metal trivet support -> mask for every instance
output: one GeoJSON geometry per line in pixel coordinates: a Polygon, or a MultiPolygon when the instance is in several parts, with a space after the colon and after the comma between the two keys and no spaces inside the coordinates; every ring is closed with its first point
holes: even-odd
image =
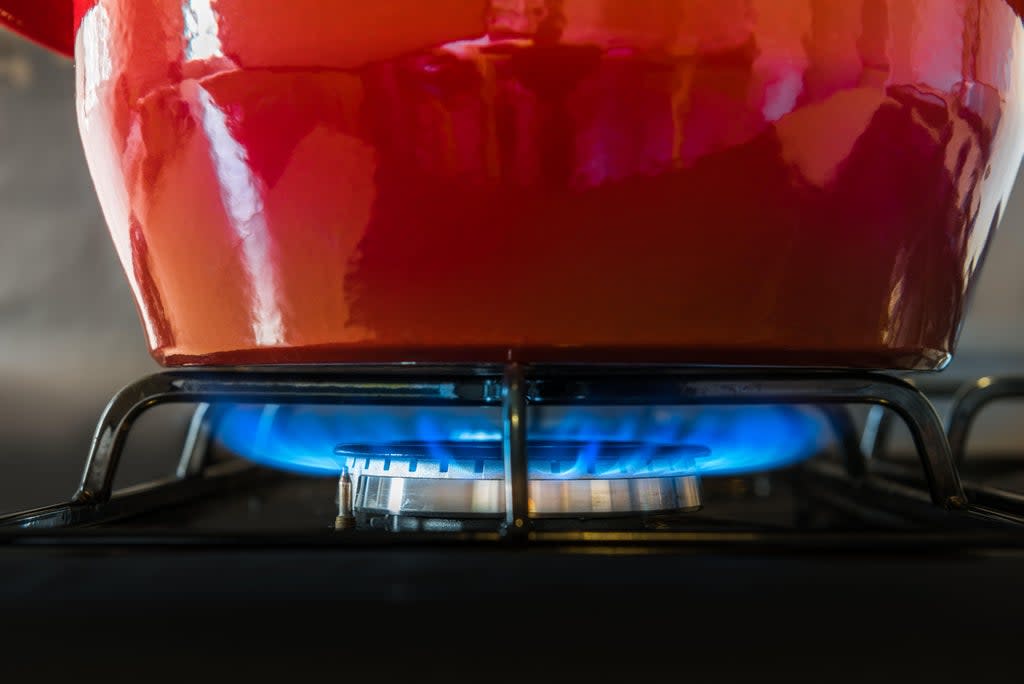
{"type": "MultiPolygon", "coordinates": [[[[867,415],[859,442],[860,450],[867,460],[886,457],[888,444],[891,437],[894,415],[883,405],[873,405],[867,415]]],[[[907,379],[908,383],[917,388],[928,397],[933,398],[937,397],[950,398],[962,389],[961,384],[955,381],[929,379],[925,380],[913,379],[907,379]]],[[[956,460],[954,453],[954,462],[959,466],[960,462],[956,460]]]]}
{"type": "Polygon", "coordinates": [[[527,468],[527,405],[701,405],[802,404],[824,407],[847,455],[847,470],[854,477],[864,473],[865,464],[843,404],[885,405],[905,420],[917,448],[934,505],[949,509],[967,508],[967,501],[940,421],[928,399],[911,384],[891,376],[873,372],[766,369],[726,369],[654,366],[633,367],[512,365],[443,366],[439,365],[320,366],[167,370],[144,378],[119,391],[106,408],[97,427],[79,489],[71,502],[0,520],[0,524],[49,527],[100,522],[114,515],[129,515],[133,509],[111,497],[114,475],[130,428],[139,415],[159,404],[198,403],[175,482],[165,483],[163,496],[147,490],[148,501],[173,502],[176,488],[201,486],[215,477],[205,458],[223,404],[316,404],[462,406],[502,406],[506,505],[502,529],[513,538],[529,531],[527,468]]]}
{"type": "Polygon", "coordinates": [[[984,377],[964,385],[955,394],[948,421],[948,439],[956,467],[962,466],[966,458],[966,448],[969,432],[979,412],[987,405],[997,400],[1012,399],[1024,399],[1024,377],[984,377]]]}
{"type": "Polygon", "coordinates": [[[505,519],[503,523],[503,531],[508,534],[517,534],[526,530],[528,518],[527,405],[528,401],[524,369],[520,364],[512,363],[505,368],[502,384],[502,445],[505,473],[504,481],[505,493],[505,519]]]}
{"type": "MultiPolygon", "coordinates": [[[[952,397],[952,401],[947,423],[946,432],[955,465],[959,468],[966,462],[969,433],[980,412],[991,403],[1007,399],[1024,399],[1024,377],[983,377],[971,382],[960,384],[941,383],[928,385],[921,388],[930,396],[952,397]]],[[[862,435],[861,450],[866,458],[883,457],[891,435],[892,415],[881,406],[873,406],[868,415],[862,435]]]]}

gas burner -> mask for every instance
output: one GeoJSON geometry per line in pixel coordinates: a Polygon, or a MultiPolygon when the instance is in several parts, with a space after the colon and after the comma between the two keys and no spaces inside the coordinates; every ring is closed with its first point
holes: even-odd
{"type": "MultiPolygon", "coordinates": [[[[571,440],[529,440],[527,444],[529,489],[528,510],[531,517],[575,517],[584,518],[690,512],[700,509],[701,497],[694,459],[709,456],[710,450],[702,446],[649,443],[638,441],[587,442],[571,440]]],[[[442,518],[449,528],[462,518],[500,518],[505,512],[505,467],[500,440],[487,439],[476,441],[410,441],[373,444],[338,445],[336,453],[346,459],[348,471],[356,482],[351,508],[355,516],[364,525],[382,517],[442,518]]],[[[419,522],[409,521],[404,524],[418,526],[419,522]]],[[[424,526],[440,524],[436,519],[424,526]]]]}
{"type": "MultiPolygon", "coordinates": [[[[397,407],[486,411],[491,417],[453,431],[429,422],[415,436],[377,439],[377,429],[321,429],[302,412],[292,415],[288,434],[310,436],[309,441],[290,443],[289,456],[329,459],[341,473],[337,488],[336,538],[360,537],[358,528],[471,532],[460,539],[539,540],[550,531],[644,529],[656,533],[700,529],[713,536],[717,526],[748,519],[749,510],[734,510],[711,489],[702,500],[697,473],[723,473],[719,461],[741,456],[748,439],[733,454],[715,424],[702,431],[641,431],[643,438],[591,430],[589,425],[565,425],[566,436],[552,435],[548,411],[626,407],[801,406],[818,414],[835,438],[821,458],[802,464],[776,492],[791,492],[794,500],[766,513],[771,524],[821,524],[818,508],[826,508],[827,525],[845,523],[847,517],[888,526],[894,514],[918,522],[949,521],[983,525],[1024,524],[1024,499],[973,484],[969,495],[960,479],[940,418],[921,389],[895,377],[874,372],[797,369],[583,366],[525,366],[511,362],[503,366],[347,366],[168,370],[140,380],[116,394],[99,422],[79,488],[72,501],[0,518],[0,526],[46,529],[101,525],[179,511],[185,502],[256,487],[290,500],[286,517],[312,515],[328,528],[329,500],[321,479],[306,480],[295,496],[282,472],[257,466],[240,452],[211,447],[237,406],[253,407],[254,422],[236,424],[254,443],[276,448],[272,426],[279,407],[397,407]],[[196,406],[175,477],[112,495],[114,476],[130,429],[137,418],[156,405],[185,402],[196,406]],[[861,435],[848,405],[882,406],[906,423],[920,459],[918,471],[872,458],[885,435],[861,435]],[[677,515],[703,505],[701,513],[677,515]]],[[[772,442],[777,435],[755,423],[755,444],[772,442]]]]}

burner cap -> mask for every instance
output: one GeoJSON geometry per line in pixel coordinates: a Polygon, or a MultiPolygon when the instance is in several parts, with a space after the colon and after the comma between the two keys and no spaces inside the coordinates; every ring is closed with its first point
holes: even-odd
{"type": "MultiPolygon", "coordinates": [[[[531,515],[599,517],[699,510],[701,501],[694,459],[711,454],[706,447],[631,441],[586,442],[574,440],[529,440],[528,445],[529,469],[529,502],[531,515]]],[[[504,512],[504,467],[500,441],[491,439],[475,441],[414,441],[338,445],[336,453],[344,457],[357,484],[353,507],[357,516],[446,517],[450,518],[499,516],[504,512]]]]}

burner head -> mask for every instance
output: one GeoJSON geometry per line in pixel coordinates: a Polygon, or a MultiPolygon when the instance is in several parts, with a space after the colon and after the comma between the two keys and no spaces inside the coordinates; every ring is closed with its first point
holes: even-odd
{"type": "MultiPolygon", "coordinates": [[[[709,455],[709,449],[699,446],[624,441],[590,442],[566,440],[531,440],[528,445],[530,514],[537,517],[604,517],[692,511],[700,508],[699,480],[693,459],[709,455]]],[[[353,508],[358,518],[391,516],[438,519],[493,518],[504,513],[504,463],[499,440],[486,439],[474,441],[413,441],[339,445],[335,453],[344,457],[356,484],[353,508]]]]}

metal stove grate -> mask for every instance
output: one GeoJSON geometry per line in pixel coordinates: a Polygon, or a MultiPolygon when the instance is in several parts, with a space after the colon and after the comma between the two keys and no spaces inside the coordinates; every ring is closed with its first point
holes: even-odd
{"type": "Polygon", "coordinates": [[[828,464],[813,469],[813,475],[849,492],[847,506],[860,506],[859,501],[881,500],[891,507],[901,503],[915,507],[919,515],[989,524],[1019,524],[1024,510],[1013,498],[985,491],[982,505],[967,498],[940,420],[925,395],[910,382],[875,372],[741,368],[528,366],[513,363],[503,366],[347,366],[168,370],[143,379],[119,392],[109,404],[99,423],[80,486],[72,501],[0,519],[4,525],[34,529],[100,525],[244,483],[265,475],[240,463],[212,464],[208,461],[210,437],[215,431],[221,407],[228,404],[315,404],[501,406],[501,484],[499,538],[539,539],[529,507],[528,425],[527,405],[682,405],[805,404],[819,407],[828,418],[837,435],[845,463],[837,470],[828,464]],[[137,417],[154,406],[168,403],[197,403],[176,478],[112,495],[112,482],[128,432],[137,417]],[[924,494],[909,485],[912,477],[870,460],[873,447],[857,430],[847,406],[857,404],[881,406],[904,420],[915,442],[926,487],[924,494]]]}

